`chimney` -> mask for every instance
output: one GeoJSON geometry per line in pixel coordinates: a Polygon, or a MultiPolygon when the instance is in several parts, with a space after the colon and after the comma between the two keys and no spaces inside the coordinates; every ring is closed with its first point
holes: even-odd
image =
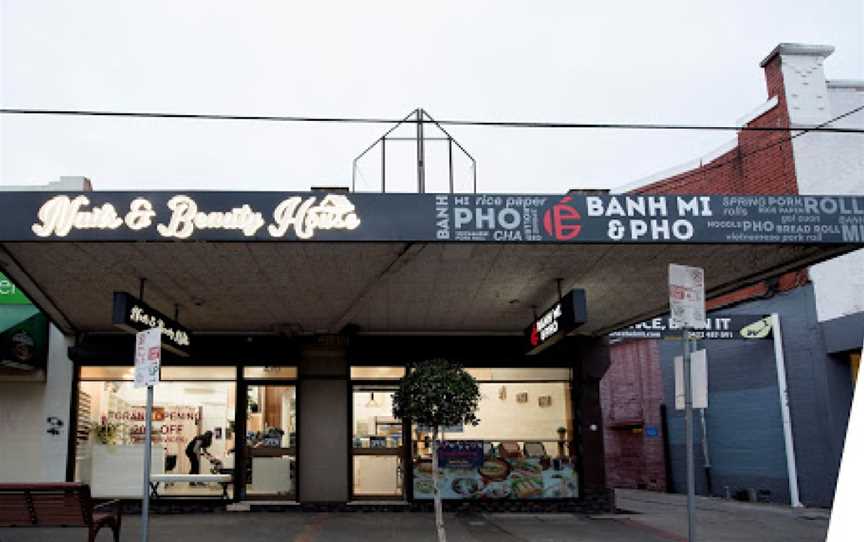
{"type": "Polygon", "coordinates": [[[776,96],[788,112],[791,125],[816,125],[829,120],[830,110],[828,102],[827,87],[823,66],[824,60],[833,53],[835,47],[824,45],[817,45],[790,43],[781,43],[759,64],[764,69],[769,97],[776,96]]]}

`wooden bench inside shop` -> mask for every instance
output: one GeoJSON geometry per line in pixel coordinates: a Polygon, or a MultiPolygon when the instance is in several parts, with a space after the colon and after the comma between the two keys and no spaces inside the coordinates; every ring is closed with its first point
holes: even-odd
{"type": "Polygon", "coordinates": [[[0,527],[76,527],[87,528],[89,532],[88,542],[92,542],[101,528],[108,527],[112,530],[114,541],[119,542],[121,519],[119,502],[115,501],[94,505],[88,485],[79,483],[18,483],[16,484],[0,484],[0,527]]]}
{"type": "Polygon", "coordinates": [[[175,483],[181,483],[185,482],[202,484],[213,483],[217,483],[221,485],[222,489],[222,494],[218,497],[225,499],[229,498],[227,490],[232,481],[232,476],[229,474],[151,474],[150,479],[150,489],[151,497],[156,498],[160,496],[158,492],[160,484],[175,483]]]}

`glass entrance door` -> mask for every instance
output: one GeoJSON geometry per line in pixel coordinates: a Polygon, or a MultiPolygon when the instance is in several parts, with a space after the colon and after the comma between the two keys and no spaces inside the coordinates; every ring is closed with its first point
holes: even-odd
{"type": "Polygon", "coordinates": [[[402,420],[394,418],[392,412],[392,401],[395,385],[353,385],[352,402],[352,498],[357,499],[404,499],[404,425],[402,420]]]}
{"type": "Polygon", "coordinates": [[[246,499],[293,500],[296,496],[296,387],[291,385],[261,384],[246,386],[247,397],[246,420],[246,499]]]}

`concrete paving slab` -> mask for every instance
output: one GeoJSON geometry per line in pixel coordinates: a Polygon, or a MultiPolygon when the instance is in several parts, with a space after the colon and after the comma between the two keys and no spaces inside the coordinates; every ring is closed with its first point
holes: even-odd
{"type": "MultiPolygon", "coordinates": [[[[359,540],[381,542],[434,542],[436,538],[432,513],[383,512],[305,513],[296,511],[274,512],[225,512],[154,515],[151,519],[151,542],[271,542],[275,540],[299,542],[351,542],[359,540]]],[[[589,516],[565,514],[531,514],[509,513],[483,514],[447,514],[445,521],[449,542],[631,542],[686,542],[686,500],[683,496],[620,490],[617,495],[618,507],[634,512],[630,514],[589,516]]],[[[828,511],[742,503],[700,498],[697,503],[697,524],[699,539],[715,542],[742,541],[814,542],[824,540],[828,523],[828,511]]],[[[82,529],[0,529],[0,542],[77,542],[86,540],[86,531],[82,529]]],[[[122,542],[140,541],[139,515],[128,515],[123,517],[122,542]]],[[[110,542],[110,531],[102,531],[96,542],[110,542]]]]}
{"type": "MultiPolygon", "coordinates": [[[[244,541],[345,542],[361,540],[388,542],[406,541],[435,542],[436,536],[432,514],[422,513],[332,513],[308,514],[293,512],[229,513],[154,515],[151,519],[151,542],[237,542],[244,541]]],[[[665,540],[649,534],[642,534],[638,528],[614,522],[594,522],[584,517],[557,515],[548,518],[532,514],[491,517],[469,514],[447,514],[445,521],[449,542],[556,542],[560,541],[611,542],[638,540],[650,542],[665,540]]],[[[0,542],[76,542],[86,540],[86,531],[82,529],[4,529],[0,528],[0,542]]],[[[138,516],[124,516],[121,542],[137,542],[140,538],[138,516]]],[[[111,541],[110,531],[102,531],[96,542],[111,541]]]]}
{"type": "MultiPolygon", "coordinates": [[[[825,540],[831,511],[815,508],[800,508],[771,504],[748,503],[705,497],[696,497],[696,529],[697,539],[715,542],[820,542],[825,540]]],[[[685,541],[687,533],[687,519],[686,496],[645,491],[616,489],[616,506],[621,509],[638,513],[628,517],[627,521],[646,529],[653,529],[685,541]]]]}

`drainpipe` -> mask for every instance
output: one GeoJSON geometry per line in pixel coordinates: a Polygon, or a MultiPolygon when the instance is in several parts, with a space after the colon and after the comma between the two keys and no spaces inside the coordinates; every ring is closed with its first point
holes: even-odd
{"type": "Polygon", "coordinates": [[[711,466],[707,431],[707,427],[705,414],[705,410],[703,407],[700,411],[700,419],[702,434],[702,443],[704,466],[706,486],[706,493],[709,497],[713,495],[711,472],[711,466]]]}
{"type": "Polygon", "coordinates": [[[785,361],[780,321],[778,313],[771,313],[771,317],[776,368],[785,447],[788,479],[789,483],[790,502],[792,507],[803,507],[799,495],[796,461],[794,451],[794,441],[792,429],[785,366],[785,361]]]}

